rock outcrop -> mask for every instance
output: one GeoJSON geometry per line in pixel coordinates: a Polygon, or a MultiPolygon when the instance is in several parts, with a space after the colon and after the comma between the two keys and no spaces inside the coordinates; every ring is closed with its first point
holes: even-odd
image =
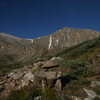
{"type": "MultiPolygon", "coordinates": [[[[4,76],[0,77],[0,97],[1,99],[7,97],[12,90],[16,90],[15,91],[20,89],[24,87],[29,85],[31,83],[32,85],[39,84],[40,87],[40,84],[43,92],[44,92],[48,89],[53,89],[51,88],[55,89],[57,94],[59,98],[64,98],[61,100],[66,100],[67,97],[66,96],[63,92],[63,88],[64,88],[67,82],[67,84],[72,80],[77,80],[77,78],[75,77],[73,77],[69,75],[66,76],[66,72],[64,73],[62,69],[59,65],[58,62],[60,62],[56,59],[51,59],[51,60],[40,62],[40,61],[36,63],[35,62],[33,66],[31,65],[27,65],[22,68],[16,69],[13,70],[8,73],[7,72],[4,76]]],[[[84,98],[79,96],[72,96],[74,95],[67,96],[71,98],[70,100],[92,100],[97,97],[98,98],[100,98],[100,97],[95,91],[88,89],[85,87],[81,90],[85,93],[86,96],[84,98]]],[[[99,81],[93,81],[92,79],[90,86],[91,88],[95,88],[96,86],[100,86],[99,81]]],[[[37,100],[41,98],[41,95],[35,98],[33,99],[37,100]]],[[[2,99],[5,100],[7,99],[2,99]]],[[[75,89],[74,87],[73,89],[75,89]]]]}
{"type": "Polygon", "coordinates": [[[54,60],[50,60],[46,62],[42,67],[42,68],[47,69],[54,67],[57,67],[58,66],[58,62],[54,60]]]}
{"type": "Polygon", "coordinates": [[[55,71],[57,70],[51,69],[56,67],[55,66],[59,67],[57,61],[58,60],[48,60],[50,61],[38,62],[33,65],[35,66],[30,65],[24,66],[25,67],[19,69],[15,69],[0,78],[0,87],[1,97],[7,97],[11,90],[16,90],[20,89],[25,86],[29,85],[30,82],[34,84],[36,83],[37,79],[37,78],[41,78],[41,86],[44,92],[45,88],[51,88],[51,87],[54,83],[55,79],[56,81],[54,87],[57,87],[57,89],[61,89],[61,85],[62,85],[60,81],[59,82],[59,78],[63,75],[62,74],[61,70],[55,71]],[[49,69],[44,69],[46,68],[45,67],[48,68],[49,69]],[[44,67],[42,66],[46,66],[44,67]]]}

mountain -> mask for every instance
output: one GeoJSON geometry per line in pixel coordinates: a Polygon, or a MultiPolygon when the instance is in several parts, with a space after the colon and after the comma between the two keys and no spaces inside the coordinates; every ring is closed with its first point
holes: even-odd
{"type": "Polygon", "coordinates": [[[97,37],[100,36],[100,32],[97,32],[93,30],[83,29],[64,28],[50,35],[34,39],[23,39],[12,36],[4,33],[0,33],[0,62],[5,63],[23,62],[24,62],[28,61],[32,59],[36,59],[40,57],[45,55],[52,56],[60,52],[69,47],[71,47],[79,44],[83,42],[97,37]]]}
{"type": "MultiPolygon", "coordinates": [[[[0,100],[100,100],[100,37],[98,37],[91,40],[86,41],[74,46],[66,48],[60,52],[57,53],[56,57],[54,57],[48,60],[44,60],[35,62],[32,64],[26,64],[21,66],[23,67],[19,68],[18,67],[20,65],[15,65],[17,66],[17,69],[14,68],[16,66],[14,65],[12,66],[14,69],[9,71],[8,71],[0,76],[0,100]]],[[[10,68],[11,70],[11,66],[8,66],[10,68]]],[[[1,69],[0,67],[0,71],[2,71],[1,69]]]]}

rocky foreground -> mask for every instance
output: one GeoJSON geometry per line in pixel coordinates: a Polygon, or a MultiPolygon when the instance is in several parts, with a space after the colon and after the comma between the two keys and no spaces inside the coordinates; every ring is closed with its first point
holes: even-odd
{"type": "MultiPolygon", "coordinates": [[[[84,93],[84,97],[82,96],[75,96],[74,93],[70,95],[67,95],[66,90],[68,88],[68,84],[71,82],[75,82],[79,80],[78,78],[74,76],[66,75],[67,72],[67,74],[71,72],[70,70],[66,69],[59,65],[59,61],[63,60],[59,57],[55,57],[50,60],[46,61],[40,61],[36,63],[33,64],[35,65],[27,65],[22,68],[13,70],[8,73],[7,72],[4,76],[0,77],[0,98],[1,96],[0,100],[6,100],[6,98],[12,90],[15,91],[19,90],[24,87],[30,85],[28,84],[33,84],[33,85],[37,84],[41,87],[42,91],[46,91],[47,88],[51,89],[55,89],[56,93],[58,96],[59,100],[98,100],[100,99],[100,95],[99,95],[94,91],[92,90],[95,88],[100,87],[100,81],[96,81],[99,80],[100,80],[100,76],[99,75],[95,76],[97,78],[89,78],[90,83],[87,87],[87,85],[80,86],[82,85],[77,85],[77,91],[80,91],[83,95],[84,93]],[[94,99],[97,98],[99,99],[94,99]]],[[[34,97],[34,100],[41,100],[41,95],[37,96],[39,97],[34,97]]]]}

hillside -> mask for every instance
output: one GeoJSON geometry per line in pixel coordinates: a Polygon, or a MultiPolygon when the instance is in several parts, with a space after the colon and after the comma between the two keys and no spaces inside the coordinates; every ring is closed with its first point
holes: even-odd
{"type": "MultiPolygon", "coordinates": [[[[64,28],[56,32],[51,34],[51,35],[46,36],[35,39],[23,39],[12,36],[4,33],[0,33],[0,70],[1,68],[0,73],[7,71],[11,69],[18,68],[28,63],[33,63],[37,61],[37,59],[39,59],[44,60],[49,59],[55,55],[55,56],[67,50],[65,49],[68,48],[79,44],[84,42],[85,41],[90,40],[99,36],[100,34],[100,32],[92,31],[94,30],[77,29],[68,28],[64,28]]],[[[69,48],[69,53],[66,54],[68,54],[70,53],[70,49],[69,48]]],[[[76,52],[75,54],[77,54],[76,52]]]]}
{"type": "Polygon", "coordinates": [[[75,46],[68,48],[61,52],[55,55],[58,56],[63,56],[65,58],[71,59],[69,58],[73,59],[71,58],[75,59],[76,58],[84,55],[87,54],[89,55],[91,53],[92,54],[93,52],[94,55],[98,55],[94,53],[96,53],[96,49],[99,53],[100,43],[100,37],[97,37],[97,38],[90,40],[87,41],[75,46]]]}
{"type": "Polygon", "coordinates": [[[0,33],[0,61],[8,64],[9,63],[22,62],[26,62],[32,59],[36,59],[40,57],[40,56],[49,55],[51,56],[58,53],[59,52],[60,52],[68,47],[74,46],[83,42],[97,37],[100,36],[100,32],[97,32],[92,30],[78,29],[68,28],[64,28],[56,32],[51,34],[51,35],[46,36],[35,39],[23,39],[12,36],[4,33],[0,33]]]}
{"type": "Polygon", "coordinates": [[[100,37],[97,37],[97,38],[90,40],[84,42],[79,44],[72,47],[69,47],[55,54],[52,59],[46,60],[42,60],[49,55],[45,55],[35,63],[23,65],[24,67],[17,69],[11,71],[2,76],[0,80],[2,80],[0,86],[1,84],[1,96],[7,97],[5,96],[9,95],[7,100],[34,100],[32,99],[39,100],[86,100],[100,100],[100,37]],[[15,90],[11,92],[9,91],[7,91],[11,89],[15,90]],[[6,80],[3,84],[2,82],[6,79],[6,80]],[[11,94],[8,95],[8,93],[9,93],[11,94]]]}

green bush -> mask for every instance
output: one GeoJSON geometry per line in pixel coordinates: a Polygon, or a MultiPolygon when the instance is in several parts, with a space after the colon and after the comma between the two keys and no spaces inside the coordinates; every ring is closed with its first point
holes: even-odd
{"type": "Polygon", "coordinates": [[[100,86],[98,86],[93,90],[97,93],[96,94],[100,95],[100,86]]]}
{"type": "Polygon", "coordinates": [[[92,100],[100,100],[100,98],[97,97],[92,100]]]}
{"type": "Polygon", "coordinates": [[[54,91],[55,90],[49,89],[48,89],[43,93],[42,98],[41,100],[58,100],[56,95],[54,91]]]}
{"type": "Polygon", "coordinates": [[[90,85],[91,81],[86,79],[80,79],[78,82],[78,84],[85,85],[90,85]]]}
{"type": "Polygon", "coordinates": [[[78,76],[80,76],[85,77],[90,76],[94,73],[93,72],[90,67],[90,63],[86,62],[88,61],[77,60],[73,60],[67,61],[64,60],[60,62],[60,66],[68,68],[68,67],[72,69],[73,73],[70,73],[78,76]]]}
{"type": "Polygon", "coordinates": [[[8,97],[7,100],[30,100],[35,98],[33,97],[40,96],[42,93],[40,88],[36,86],[37,87],[31,87],[30,84],[28,88],[28,86],[20,89],[20,90],[15,91],[11,91],[11,92],[8,97]]]}

